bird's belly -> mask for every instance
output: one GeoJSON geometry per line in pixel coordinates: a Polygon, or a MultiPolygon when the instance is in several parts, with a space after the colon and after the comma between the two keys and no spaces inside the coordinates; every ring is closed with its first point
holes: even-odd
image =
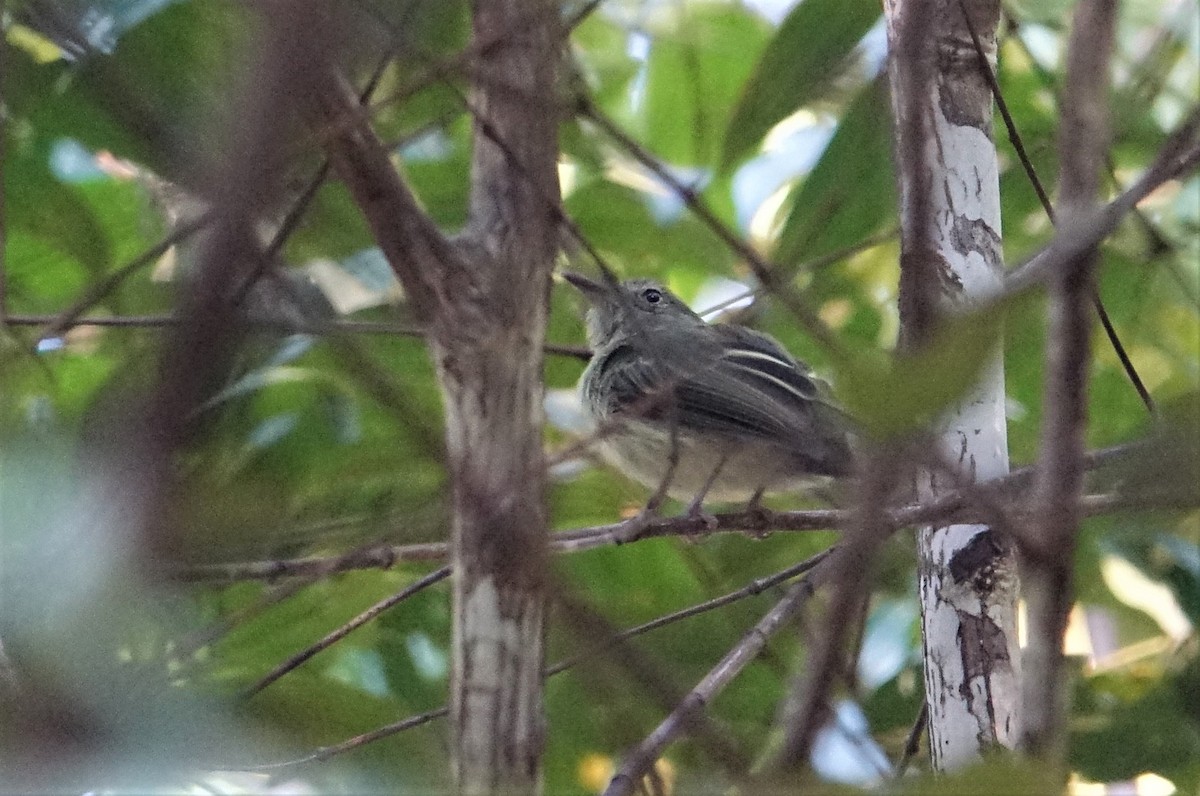
{"type": "MultiPolygon", "coordinates": [[[[766,442],[723,442],[701,441],[680,433],[677,437],[677,461],[668,491],[669,496],[684,502],[691,501],[702,491],[718,466],[721,470],[705,495],[705,502],[745,502],[761,489],[767,492],[785,491],[813,485],[827,479],[797,471],[796,461],[781,446],[766,442]]],[[[657,427],[650,428],[631,423],[627,429],[615,432],[603,441],[602,450],[607,461],[627,475],[651,489],[658,489],[668,469],[673,447],[670,437],[657,427]]]]}

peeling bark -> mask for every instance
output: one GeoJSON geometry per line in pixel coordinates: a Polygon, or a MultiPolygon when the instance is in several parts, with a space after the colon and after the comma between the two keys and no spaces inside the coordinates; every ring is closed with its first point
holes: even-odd
{"type": "MultiPolygon", "coordinates": [[[[903,347],[916,348],[928,340],[939,314],[960,311],[986,301],[1000,290],[1002,276],[998,167],[991,132],[991,96],[963,15],[964,5],[993,61],[999,4],[990,0],[888,0],[885,5],[891,51],[890,69],[902,211],[901,309],[903,347]]],[[[970,763],[992,746],[1015,744],[1019,669],[1015,617],[1017,578],[1013,551],[989,526],[972,524],[925,528],[917,535],[931,757],[936,770],[948,770],[970,763]]],[[[987,481],[1008,473],[1003,364],[999,344],[981,372],[979,383],[942,418],[938,447],[941,457],[955,469],[955,481],[987,481]]],[[[952,487],[926,475],[918,487],[926,498],[952,487]]]]}

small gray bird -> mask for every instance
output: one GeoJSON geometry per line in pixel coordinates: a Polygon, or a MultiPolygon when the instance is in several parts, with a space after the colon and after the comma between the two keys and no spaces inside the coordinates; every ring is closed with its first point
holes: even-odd
{"type": "Polygon", "coordinates": [[[699,513],[702,501],[755,501],[763,493],[811,486],[852,471],[848,419],[826,397],[808,367],[793,358],[774,338],[742,326],[708,324],[659,283],[641,278],[608,285],[571,272],[563,276],[582,293],[590,305],[586,318],[588,338],[593,356],[579,383],[585,409],[601,427],[613,426],[600,442],[604,457],[620,470],[650,488],[661,489],[668,474],[667,495],[691,502],[691,513],[699,513]]]}

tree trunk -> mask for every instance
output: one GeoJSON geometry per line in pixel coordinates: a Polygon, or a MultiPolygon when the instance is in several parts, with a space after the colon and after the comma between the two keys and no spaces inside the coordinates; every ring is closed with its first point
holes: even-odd
{"type": "MultiPolygon", "coordinates": [[[[933,331],[938,313],[967,309],[994,294],[1002,277],[998,167],[991,134],[992,100],[963,11],[964,5],[990,62],[994,60],[999,3],[990,0],[887,0],[885,7],[890,49],[890,77],[897,136],[896,150],[902,218],[901,294],[902,345],[912,350],[922,345],[933,331]]],[[[1017,588],[1016,566],[1011,543],[986,525],[956,525],[921,529],[918,544],[925,678],[931,757],[937,771],[966,765],[995,744],[1011,747],[1016,742],[1019,663],[1015,616],[1017,588]]],[[[954,486],[950,481],[986,481],[1008,472],[1002,351],[998,344],[975,388],[943,417],[938,450],[958,478],[928,472],[919,487],[924,497],[954,486]]]]}
{"type": "Polygon", "coordinates": [[[542,450],[542,351],[559,221],[556,74],[561,36],[557,5],[546,0],[475,0],[468,72],[474,86],[466,103],[475,123],[469,222],[461,237],[450,241],[421,209],[418,200],[397,173],[346,83],[333,72],[313,98],[312,111],[318,129],[338,131],[324,140],[330,161],[354,197],[404,288],[411,312],[425,325],[445,405],[447,453],[452,479],[452,562],[454,573],[451,702],[453,777],[460,792],[470,794],[535,794],[541,791],[541,757],[544,737],[542,691],[547,564],[545,469],[542,450]]]}
{"type": "Polygon", "coordinates": [[[447,442],[454,484],[453,513],[454,621],[451,709],[455,779],[462,793],[539,793],[543,729],[542,683],[547,570],[542,441],[542,349],[558,228],[557,133],[555,70],[559,52],[558,7],[547,1],[479,0],[474,7],[473,35],[475,82],[470,101],[475,126],[470,221],[461,244],[471,267],[443,282],[445,306],[433,325],[434,355],[446,401],[447,442]]]}

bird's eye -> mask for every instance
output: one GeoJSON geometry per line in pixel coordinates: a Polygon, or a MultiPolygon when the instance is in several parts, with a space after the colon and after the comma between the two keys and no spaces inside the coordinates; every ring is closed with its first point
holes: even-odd
{"type": "Polygon", "coordinates": [[[661,291],[651,288],[650,288],[643,291],[642,296],[647,303],[652,304],[658,304],[663,298],[661,291]]]}

